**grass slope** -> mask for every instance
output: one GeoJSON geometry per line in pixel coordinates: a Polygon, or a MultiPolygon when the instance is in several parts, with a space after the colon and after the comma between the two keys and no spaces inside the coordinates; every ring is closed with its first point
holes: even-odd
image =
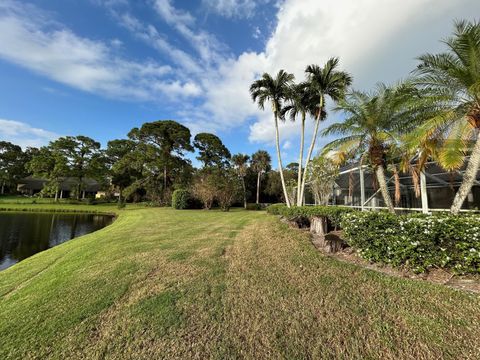
{"type": "Polygon", "coordinates": [[[97,232],[63,244],[25,260],[0,273],[0,359],[36,358],[40,359],[93,358],[119,359],[186,358],[272,358],[350,358],[421,359],[425,358],[472,359],[480,357],[480,297],[427,283],[393,278],[325,257],[314,250],[306,235],[289,229],[275,218],[260,212],[177,211],[157,208],[141,209],[123,210],[114,224],[97,232]]]}

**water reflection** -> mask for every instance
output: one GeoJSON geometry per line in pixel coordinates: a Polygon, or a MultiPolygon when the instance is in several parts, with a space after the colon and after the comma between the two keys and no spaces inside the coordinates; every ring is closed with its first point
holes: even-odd
{"type": "Polygon", "coordinates": [[[108,225],[112,222],[112,217],[104,215],[82,214],[29,213],[0,212],[0,271],[34,254],[52,247],[74,238],[100,229],[108,225]]]}

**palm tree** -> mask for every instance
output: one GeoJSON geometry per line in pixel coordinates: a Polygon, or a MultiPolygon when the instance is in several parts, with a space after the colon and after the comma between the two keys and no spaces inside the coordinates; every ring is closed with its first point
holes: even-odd
{"type": "Polygon", "coordinates": [[[278,160],[279,170],[281,178],[282,186],[287,206],[290,207],[290,203],[286,188],[283,171],[283,167],[281,157],[279,141],[279,136],[278,121],[284,100],[288,95],[291,86],[294,79],[294,75],[288,73],[283,70],[280,70],[274,79],[270,74],[266,73],[263,74],[261,79],[254,81],[250,88],[251,97],[254,102],[258,102],[258,105],[261,110],[264,110],[265,104],[268,100],[271,105],[274,118],[276,142],[276,148],[278,160]]]}
{"type": "Polygon", "coordinates": [[[464,175],[462,184],[457,192],[451,207],[451,211],[454,215],[458,213],[475,180],[480,164],[480,23],[461,21],[455,23],[455,30],[453,36],[444,41],[447,47],[447,51],[439,54],[426,54],[419,57],[420,63],[416,69],[417,83],[432,93],[439,110],[438,114],[422,124],[416,131],[419,141],[426,141],[433,138],[441,138],[445,140],[439,151],[439,161],[441,165],[450,170],[459,168],[463,165],[466,153],[470,150],[470,158],[464,175]]]}
{"type": "Polygon", "coordinates": [[[302,173],[303,166],[304,148],[305,123],[307,114],[314,112],[317,104],[316,97],[313,96],[309,88],[309,84],[305,82],[293,85],[287,99],[287,104],[282,108],[281,117],[283,120],[288,113],[291,121],[295,121],[297,116],[301,115],[301,136],[299,158],[298,169],[297,192],[297,206],[301,206],[303,202],[303,198],[301,195],[302,173]]]}
{"type": "Polygon", "coordinates": [[[259,204],[260,196],[260,191],[261,177],[262,173],[264,173],[269,170],[271,162],[271,158],[268,152],[264,150],[259,150],[252,155],[251,165],[253,170],[257,173],[257,183],[256,200],[256,204],[259,204]]]}
{"type": "Polygon", "coordinates": [[[243,190],[244,208],[247,209],[246,187],[245,182],[245,177],[247,173],[248,167],[249,156],[244,154],[237,154],[232,157],[232,162],[234,166],[238,176],[241,178],[242,182],[243,190]]]}
{"type": "Polygon", "coordinates": [[[352,77],[346,72],[336,70],[339,63],[339,58],[330,58],[322,69],[317,65],[310,65],[306,67],[307,80],[311,94],[317,98],[317,104],[312,114],[315,119],[315,124],[314,131],[305,164],[304,174],[302,181],[299,201],[303,201],[306,179],[306,175],[308,172],[308,167],[315,145],[320,121],[326,118],[325,104],[328,97],[335,102],[337,102],[343,99],[347,89],[352,84],[352,77]]]}
{"type": "Polygon", "coordinates": [[[347,117],[344,122],[333,124],[323,131],[322,136],[334,134],[343,136],[329,143],[324,149],[324,153],[335,151],[337,156],[341,160],[354,156],[367,156],[375,172],[384,201],[390,212],[395,213],[385,177],[385,161],[387,156],[398,143],[400,134],[409,130],[412,123],[411,119],[413,115],[412,108],[409,104],[414,96],[413,90],[409,86],[399,85],[390,88],[380,83],[372,94],[355,91],[350,94],[344,99],[340,100],[336,109],[345,113],[347,117]]]}

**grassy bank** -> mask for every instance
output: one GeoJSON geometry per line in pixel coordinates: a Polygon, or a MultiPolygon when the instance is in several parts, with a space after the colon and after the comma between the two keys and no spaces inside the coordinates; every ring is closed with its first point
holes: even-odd
{"type": "Polygon", "coordinates": [[[0,273],[0,359],[32,358],[107,358],[111,359],[140,358],[375,358],[420,358],[472,359],[480,357],[480,298],[476,296],[427,283],[393,278],[325,257],[314,250],[306,234],[294,231],[262,212],[179,211],[156,208],[118,210],[119,217],[112,226],[66,243],[34,256],[0,273]]]}

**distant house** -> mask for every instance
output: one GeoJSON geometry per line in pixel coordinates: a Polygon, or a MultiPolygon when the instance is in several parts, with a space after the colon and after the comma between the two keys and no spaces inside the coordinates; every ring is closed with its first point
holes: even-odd
{"type": "MultiPolygon", "coordinates": [[[[27,177],[19,181],[17,185],[17,191],[25,195],[33,195],[39,193],[43,188],[48,181],[49,180],[44,179],[31,177],[27,177]]],[[[100,189],[100,183],[94,179],[86,178],[82,180],[81,193],[81,198],[92,197],[96,197],[96,196],[100,189]]],[[[59,198],[66,198],[70,197],[72,191],[74,191],[78,185],[78,180],[79,179],[75,178],[68,177],[61,180],[59,191],[59,198]]]]}

